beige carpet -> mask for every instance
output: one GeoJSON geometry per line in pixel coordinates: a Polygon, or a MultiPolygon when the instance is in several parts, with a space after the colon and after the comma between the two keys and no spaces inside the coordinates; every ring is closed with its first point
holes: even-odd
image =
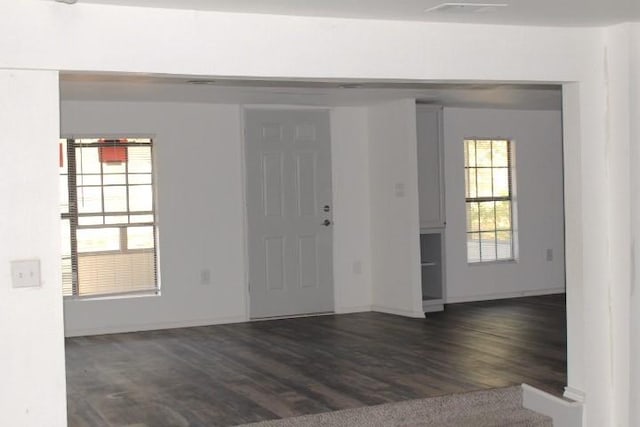
{"type": "Polygon", "coordinates": [[[407,427],[442,426],[469,427],[495,427],[499,426],[538,427],[553,426],[552,419],[522,407],[522,390],[520,386],[512,387],[488,390],[386,404],[375,406],[350,409],[312,415],[247,424],[243,427],[301,427],[318,426],[329,427],[338,426],[361,427],[387,427],[392,426],[407,427]]]}

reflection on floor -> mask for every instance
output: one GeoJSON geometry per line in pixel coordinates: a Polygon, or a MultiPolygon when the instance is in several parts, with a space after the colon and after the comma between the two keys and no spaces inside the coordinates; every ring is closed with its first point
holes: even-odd
{"type": "Polygon", "coordinates": [[[66,345],[69,426],[223,426],[438,395],[526,383],[558,395],[566,383],[566,327],[564,294],[495,301],[447,305],[445,312],[431,314],[425,319],[413,319],[378,313],[349,314],[67,339],[66,345]]]}

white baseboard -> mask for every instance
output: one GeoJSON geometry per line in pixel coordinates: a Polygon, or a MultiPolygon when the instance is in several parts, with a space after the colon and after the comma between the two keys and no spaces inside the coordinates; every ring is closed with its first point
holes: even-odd
{"type": "Polygon", "coordinates": [[[372,306],[370,305],[366,305],[368,306],[363,306],[341,307],[336,307],[335,309],[335,313],[338,314],[358,313],[361,312],[368,312],[372,311],[372,306]]]}
{"type": "Polygon", "coordinates": [[[371,311],[384,313],[398,315],[406,317],[419,318],[424,318],[424,311],[414,311],[410,310],[398,309],[389,307],[374,305],[371,307],[371,311]]]}
{"type": "Polygon", "coordinates": [[[455,297],[447,297],[445,304],[458,303],[502,299],[532,296],[548,295],[555,294],[565,294],[565,287],[560,288],[552,288],[546,289],[511,292],[496,293],[480,295],[474,295],[455,297]]]}
{"type": "Polygon", "coordinates": [[[557,397],[526,384],[522,384],[523,400],[523,407],[548,416],[553,419],[553,425],[559,427],[582,427],[583,423],[583,404],[580,402],[573,402],[557,397]]]}
{"type": "Polygon", "coordinates": [[[568,386],[567,386],[564,391],[563,396],[568,399],[572,400],[576,402],[583,403],[585,402],[585,393],[582,391],[578,389],[568,386]]]}
{"type": "Polygon", "coordinates": [[[245,316],[234,316],[232,317],[226,317],[207,319],[203,319],[187,320],[171,322],[160,322],[148,324],[124,325],[117,325],[94,328],[83,328],[65,329],[65,337],[72,337],[98,335],[135,332],[155,330],[183,328],[189,327],[208,326],[218,324],[239,323],[249,321],[245,316]]]}

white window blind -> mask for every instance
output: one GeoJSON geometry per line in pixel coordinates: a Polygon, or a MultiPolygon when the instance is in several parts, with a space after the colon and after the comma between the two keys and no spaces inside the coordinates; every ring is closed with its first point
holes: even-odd
{"type": "Polygon", "coordinates": [[[91,138],[60,140],[60,168],[63,292],[65,296],[89,296],[142,293],[156,293],[158,289],[157,273],[156,228],[154,204],[154,189],[152,151],[153,147],[152,140],[147,138],[100,139],[91,138]]]}

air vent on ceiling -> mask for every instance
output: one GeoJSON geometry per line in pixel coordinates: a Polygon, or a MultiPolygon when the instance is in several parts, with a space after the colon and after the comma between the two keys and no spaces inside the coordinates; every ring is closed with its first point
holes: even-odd
{"type": "Polygon", "coordinates": [[[502,3],[444,3],[425,10],[426,13],[439,13],[462,14],[483,13],[493,11],[499,8],[508,6],[508,4],[502,3]]]}

